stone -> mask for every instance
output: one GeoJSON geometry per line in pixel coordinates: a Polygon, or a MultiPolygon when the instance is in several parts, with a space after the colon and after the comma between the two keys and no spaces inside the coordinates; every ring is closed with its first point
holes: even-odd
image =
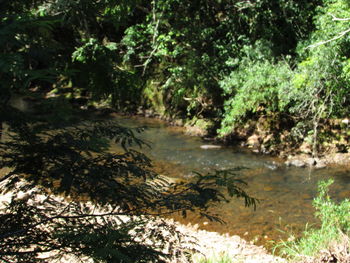
{"type": "Polygon", "coordinates": [[[325,161],[317,158],[315,159],[316,163],[314,166],[316,169],[321,169],[326,167],[327,166],[325,161]]]}
{"type": "Polygon", "coordinates": [[[264,163],[264,166],[271,170],[277,170],[280,166],[280,164],[274,161],[270,162],[268,162],[264,163]]]}
{"type": "Polygon", "coordinates": [[[302,153],[307,154],[311,154],[312,152],[312,150],[310,144],[306,142],[303,142],[299,148],[299,151],[302,153]]]}
{"type": "Polygon", "coordinates": [[[136,114],[139,115],[143,115],[144,113],[144,111],[143,106],[142,108],[141,106],[137,108],[137,110],[136,114]]]}
{"type": "Polygon", "coordinates": [[[184,121],[181,119],[176,119],[173,121],[173,125],[176,126],[183,126],[184,125],[184,121]]]}
{"type": "Polygon", "coordinates": [[[267,186],[262,189],[265,191],[270,191],[274,190],[273,187],[269,186],[267,186]]]}
{"type": "Polygon", "coordinates": [[[337,153],[335,155],[334,153],[333,159],[333,163],[341,165],[344,165],[349,164],[350,160],[349,162],[349,154],[337,153]]]}
{"type": "Polygon", "coordinates": [[[317,162],[316,162],[315,158],[309,157],[311,158],[307,158],[306,157],[305,162],[307,165],[308,166],[312,167],[312,166],[316,165],[317,162]]]}
{"type": "Polygon", "coordinates": [[[263,144],[266,144],[270,142],[271,140],[272,142],[273,136],[274,138],[273,134],[268,134],[270,135],[265,136],[263,140],[263,144]]]}
{"type": "Polygon", "coordinates": [[[295,160],[289,160],[284,163],[288,166],[293,166],[301,168],[306,166],[306,163],[304,161],[297,159],[293,159],[295,160]]]}
{"type": "Polygon", "coordinates": [[[246,143],[249,148],[256,148],[260,146],[260,137],[257,135],[255,134],[253,135],[248,138],[246,143]]]}
{"type": "Polygon", "coordinates": [[[201,145],[200,148],[203,149],[219,149],[223,147],[219,145],[218,145],[201,145]]]}

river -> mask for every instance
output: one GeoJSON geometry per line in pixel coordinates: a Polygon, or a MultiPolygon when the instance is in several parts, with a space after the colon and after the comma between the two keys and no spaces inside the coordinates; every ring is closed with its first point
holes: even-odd
{"type": "Polygon", "coordinates": [[[175,219],[186,224],[198,225],[200,229],[219,232],[225,234],[238,235],[257,244],[271,245],[272,240],[286,239],[292,232],[298,235],[305,229],[306,223],[316,224],[312,202],[317,193],[317,181],[333,178],[335,182],[330,189],[331,196],[338,200],[350,197],[350,177],[349,168],[341,167],[335,167],[316,170],[306,168],[286,167],[281,159],[253,153],[245,149],[237,147],[226,147],[210,149],[202,149],[201,145],[211,144],[198,137],[186,136],[183,128],[170,126],[163,122],[157,120],[138,117],[116,118],[120,124],[130,127],[148,126],[147,130],[139,136],[151,144],[151,149],[146,148],[142,149],[154,162],[157,170],[162,174],[173,177],[187,178],[193,176],[192,171],[205,172],[216,169],[224,169],[242,166],[249,168],[240,172],[240,178],[248,183],[246,190],[249,194],[261,200],[256,209],[244,207],[244,201],[235,199],[228,203],[212,206],[211,211],[218,214],[226,223],[209,222],[193,212],[185,218],[174,214],[175,219]]]}
{"type": "MultiPolygon", "coordinates": [[[[211,144],[198,137],[186,136],[183,128],[171,126],[164,122],[158,120],[139,117],[123,117],[119,116],[114,119],[120,124],[131,128],[135,127],[146,126],[147,128],[139,137],[151,144],[151,148],[146,147],[142,149],[154,162],[156,170],[160,173],[174,178],[189,178],[193,176],[192,171],[198,171],[204,173],[216,169],[226,169],[241,166],[249,168],[241,171],[240,178],[249,183],[245,189],[250,195],[260,200],[256,210],[244,206],[243,200],[232,199],[230,203],[217,204],[211,208],[211,212],[218,214],[226,223],[209,222],[205,219],[200,218],[198,214],[190,213],[185,219],[178,215],[172,216],[177,220],[185,224],[198,225],[199,228],[224,234],[238,235],[257,244],[262,244],[269,246],[273,240],[286,239],[292,232],[298,236],[305,228],[306,223],[313,224],[319,223],[315,219],[312,204],[313,199],[317,194],[317,181],[333,178],[335,182],[330,189],[331,196],[336,200],[341,200],[345,198],[350,198],[350,167],[330,167],[318,170],[306,168],[286,167],[280,159],[264,155],[256,154],[240,147],[227,147],[208,149],[201,149],[202,145],[211,144]]],[[[21,99],[16,99],[11,103],[21,110],[28,111],[28,105],[21,99]]],[[[112,145],[111,150],[119,151],[118,145],[112,145]]]]}

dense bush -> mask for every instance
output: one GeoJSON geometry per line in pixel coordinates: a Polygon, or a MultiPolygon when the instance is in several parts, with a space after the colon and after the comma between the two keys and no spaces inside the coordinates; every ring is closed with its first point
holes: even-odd
{"type": "MultiPolygon", "coordinates": [[[[141,66],[143,75],[147,78],[151,78],[158,82],[158,87],[165,98],[165,103],[170,112],[177,113],[190,117],[221,117],[224,101],[228,93],[223,93],[220,84],[221,80],[233,77],[239,66],[243,75],[243,68],[249,59],[254,65],[254,48],[249,48],[257,45],[261,46],[261,51],[268,51],[268,54],[263,54],[271,63],[275,63],[282,56],[295,54],[295,49],[299,41],[307,38],[313,28],[311,21],[318,1],[306,2],[283,1],[277,4],[266,1],[248,2],[232,1],[183,1],[174,1],[155,2],[149,8],[150,12],[143,22],[128,28],[122,42],[125,47],[124,62],[130,65],[141,66]]],[[[256,93],[260,91],[259,87],[256,93]]]]}

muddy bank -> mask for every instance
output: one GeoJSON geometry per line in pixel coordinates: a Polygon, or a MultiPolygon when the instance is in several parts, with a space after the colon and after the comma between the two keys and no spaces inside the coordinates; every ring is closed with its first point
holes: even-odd
{"type": "Polygon", "coordinates": [[[324,154],[324,156],[317,158],[319,157],[313,157],[310,155],[303,154],[295,155],[290,155],[284,163],[288,166],[294,166],[302,168],[305,167],[309,167],[317,169],[321,169],[330,166],[349,166],[350,164],[350,153],[331,153],[327,154],[324,154]]]}
{"type": "Polygon", "coordinates": [[[318,169],[336,165],[345,166],[350,166],[350,131],[348,126],[342,119],[327,119],[320,122],[316,140],[314,132],[309,124],[303,124],[285,116],[274,116],[262,116],[255,120],[249,120],[243,125],[236,127],[231,135],[226,138],[230,143],[238,143],[242,146],[246,147],[257,153],[274,155],[284,159],[287,166],[308,167],[318,169]]]}
{"type": "MultiPolygon", "coordinates": [[[[156,118],[167,122],[171,125],[184,127],[185,134],[192,136],[199,136],[211,142],[217,146],[217,144],[230,145],[238,145],[249,149],[255,153],[273,155],[285,160],[286,166],[307,167],[319,169],[335,165],[350,166],[350,129],[349,125],[341,119],[325,119],[320,122],[316,145],[314,139],[312,128],[309,124],[293,119],[289,116],[276,114],[264,115],[254,119],[248,120],[244,123],[238,125],[233,129],[231,134],[221,137],[217,133],[218,123],[209,119],[196,119],[190,120],[174,119],[157,114],[152,111],[144,111],[138,113],[142,116],[156,118]]],[[[208,149],[212,148],[211,146],[207,147],[204,143],[203,148],[208,149]]]]}

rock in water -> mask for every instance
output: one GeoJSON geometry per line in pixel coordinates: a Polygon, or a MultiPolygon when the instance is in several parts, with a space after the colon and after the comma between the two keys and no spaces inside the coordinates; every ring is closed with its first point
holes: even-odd
{"type": "Polygon", "coordinates": [[[270,162],[268,162],[264,163],[264,166],[269,169],[272,170],[277,170],[280,166],[279,164],[274,161],[270,162]]]}
{"type": "Polygon", "coordinates": [[[223,147],[219,145],[218,145],[201,145],[200,148],[203,149],[219,149],[223,147]]]}
{"type": "Polygon", "coordinates": [[[296,159],[294,160],[290,160],[285,162],[285,163],[287,166],[291,166],[300,167],[301,168],[306,166],[306,163],[300,160],[296,159]]]}

